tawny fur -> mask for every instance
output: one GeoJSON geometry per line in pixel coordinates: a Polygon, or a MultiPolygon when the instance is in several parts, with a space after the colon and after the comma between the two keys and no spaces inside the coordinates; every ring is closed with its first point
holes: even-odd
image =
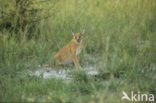
{"type": "Polygon", "coordinates": [[[76,33],[74,34],[73,35],[73,39],[66,45],[54,56],[54,60],[57,61],[58,64],[67,64],[73,62],[74,62],[76,69],[80,69],[82,67],[79,65],[78,58],[79,57],[77,57],[80,52],[82,48],[82,42],[83,34],[81,33],[76,33]]]}

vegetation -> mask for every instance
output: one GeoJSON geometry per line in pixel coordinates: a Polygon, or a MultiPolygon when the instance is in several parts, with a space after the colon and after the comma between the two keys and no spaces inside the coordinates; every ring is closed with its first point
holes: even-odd
{"type": "Polygon", "coordinates": [[[123,90],[129,93],[132,91],[144,93],[149,93],[156,94],[156,90],[155,86],[156,82],[156,75],[155,77],[156,69],[155,59],[156,57],[155,53],[156,29],[156,0],[62,0],[64,1],[56,0],[0,0],[0,102],[39,102],[70,103],[115,103],[128,102],[126,101],[121,101],[122,93],[123,90]],[[101,73],[97,76],[87,76],[83,70],[76,71],[74,67],[70,68],[73,79],[69,82],[59,79],[44,79],[41,77],[37,77],[28,75],[24,76],[18,76],[25,70],[33,70],[37,69],[39,64],[46,63],[51,59],[58,50],[71,40],[72,36],[71,30],[74,29],[78,32],[82,30],[85,27],[86,32],[83,41],[85,46],[83,51],[80,55],[80,64],[84,67],[94,65],[101,73]],[[109,73],[113,76],[107,78],[105,73],[109,73]]]}

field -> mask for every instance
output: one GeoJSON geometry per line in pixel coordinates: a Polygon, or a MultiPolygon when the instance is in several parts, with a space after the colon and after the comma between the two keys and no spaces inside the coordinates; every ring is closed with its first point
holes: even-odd
{"type": "Polygon", "coordinates": [[[61,0],[33,0],[35,1],[27,0],[0,0],[0,102],[37,102],[68,103],[126,103],[131,101],[125,100],[121,100],[123,90],[130,95],[131,91],[138,93],[154,94],[156,97],[156,63],[155,65],[156,57],[156,1],[154,0],[61,0]],[[53,58],[54,54],[72,39],[72,28],[77,32],[80,32],[85,27],[84,41],[83,39],[84,48],[79,57],[79,61],[82,68],[91,67],[95,67],[99,71],[99,75],[87,75],[84,69],[80,70],[76,70],[74,66],[67,67],[66,69],[70,71],[71,80],[69,82],[62,79],[54,78],[45,79],[41,76],[33,76],[28,74],[24,74],[25,70],[34,71],[38,69],[38,65],[47,63],[53,58]]]}

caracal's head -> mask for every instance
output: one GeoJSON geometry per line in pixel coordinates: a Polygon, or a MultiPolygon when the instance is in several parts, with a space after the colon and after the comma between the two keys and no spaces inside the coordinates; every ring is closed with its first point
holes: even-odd
{"type": "Polygon", "coordinates": [[[82,41],[85,30],[83,28],[82,32],[78,33],[75,33],[74,29],[73,31],[72,29],[73,38],[77,43],[81,43],[82,41]]]}

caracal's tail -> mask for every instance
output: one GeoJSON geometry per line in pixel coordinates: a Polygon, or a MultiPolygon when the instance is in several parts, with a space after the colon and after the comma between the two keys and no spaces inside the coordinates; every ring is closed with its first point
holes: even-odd
{"type": "Polygon", "coordinates": [[[56,61],[54,59],[50,62],[48,63],[50,64],[39,64],[38,67],[40,68],[44,68],[55,67],[56,65],[56,61]]]}

